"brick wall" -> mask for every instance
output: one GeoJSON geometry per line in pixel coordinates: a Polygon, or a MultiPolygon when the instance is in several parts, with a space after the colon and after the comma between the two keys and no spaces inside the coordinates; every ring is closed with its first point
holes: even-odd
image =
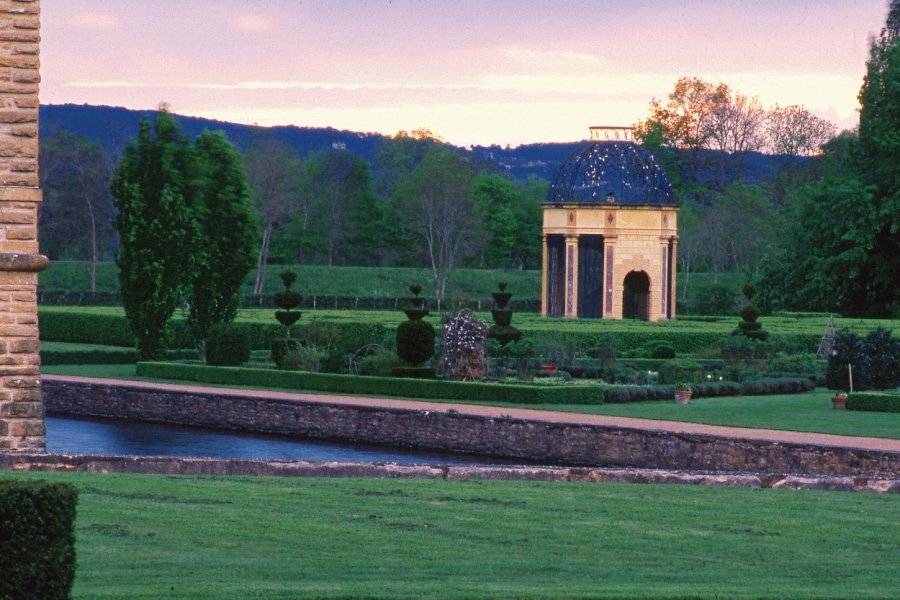
{"type": "Polygon", "coordinates": [[[40,9],[39,0],[0,0],[0,173],[0,450],[39,450],[45,447],[42,399],[41,399],[36,296],[37,273],[47,265],[46,258],[39,255],[37,237],[37,204],[42,199],[38,176],[38,140],[40,9]]]}

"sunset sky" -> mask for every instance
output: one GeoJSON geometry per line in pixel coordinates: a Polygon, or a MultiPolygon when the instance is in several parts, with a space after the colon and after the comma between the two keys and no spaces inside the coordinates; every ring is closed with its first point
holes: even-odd
{"type": "Polygon", "coordinates": [[[801,104],[842,127],[854,126],[869,39],[883,27],[888,0],[753,0],[378,0],[46,0],[42,4],[42,104],[87,103],[146,109],[167,101],[175,113],[263,125],[332,126],[336,128],[392,134],[401,129],[428,128],[456,145],[583,140],[590,124],[628,125],[646,116],[650,99],[666,97],[679,76],[699,76],[711,82],[723,81],[744,94],[758,96],[765,106],[801,104]]]}

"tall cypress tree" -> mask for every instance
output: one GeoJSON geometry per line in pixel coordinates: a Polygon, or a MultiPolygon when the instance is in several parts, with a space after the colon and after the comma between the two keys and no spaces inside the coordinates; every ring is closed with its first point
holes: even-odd
{"type": "Polygon", "coordinates": [[[116,225],[120,238],[117,260],[122,302],[143,360],[164,358],[166,346],[165,328],[182,294],[185,273],[191,271],[192,255],[189,249],[197,232],[197,223],[191,207],[195,185],[194,161],[190,145],[181,134],[173,117],[167,111],[160,111],[152,127],[147,119],[142,120],[138,139],[126,148],[111,188],[118,212],[116,225]]]}
{"type": "Polygon", "coordinates": [[[900,277],[900,132],[900,57],[900,0],[892,0],[885,27],[872,45],[865,78],[859,97],[861,104],[859,138],[861,149],[861,176],[874,189],[872,209],[874,216],[881,225],[867,249],[864,290],[861,290],[859,301],[867,304],[870,313],[878,315],[900,315],[900,293],[896,287],[900,277]]]}
{"type": "Polygon", "coordinates": [[[190,307],[188,319],[192,335],[202,354],[205,354],[205,341],[211,325],[233,321],[240,303],[240,289],[248,273],[255,265],[257,256],[258,228],[247,177],[237,153],[221,131],[203,133],[195,141],[194,147],[200,175],[194,207],[199,232],[193,244],[193,267],[189,275],[189,295],[190,307]]]}

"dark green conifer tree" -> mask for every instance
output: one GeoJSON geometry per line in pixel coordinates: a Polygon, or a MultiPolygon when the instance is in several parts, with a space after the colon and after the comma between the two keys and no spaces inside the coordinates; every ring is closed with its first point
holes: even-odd
{"type": "Polygon", "coordinates": [[[189,250],[198,232],[197,222],[191,205],[195,186],[194,158],[190,144],[181,134],[173,117],[167,111],[160,111],[152,127],[148,119],[142,120],[138,139],[126,147],[111,188],[117,210],[116,225],[120,238],[117,258],[122,302],[142,359],[164,358],[166,346],[165,327],[182,296],[185,275],[192,266],[192,254],[189,250]]]}
{"type": "Polygon", "coordinates": [[[203,355],[204,343],[212,325],[232,322],[240,305],[240,290],[248,273],[255,265],[257,256],[258,228],[247,177],[236,151],[221,132],[203,132],[195,141],[194,146],[199,176],[194,210],[199,232],[192,245],[193,265],[189,275],[188,287],[190,308],[188,320],[192,335],[203,355]]]}

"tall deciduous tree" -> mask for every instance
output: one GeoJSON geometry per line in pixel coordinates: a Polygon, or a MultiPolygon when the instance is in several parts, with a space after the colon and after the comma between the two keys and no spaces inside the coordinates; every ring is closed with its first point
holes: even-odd
{"type": "Polygon", "coordinates": [[[813,114],[803,106],[793,105],[782,107],[776,105],[768,114],[766,123],[767,145],[770,152],[793,159],[800,156],[811,156],[819,153],[821,146],[835,136],[836,128],[834,124],[813,114]]]}
{"type": "MultiPolygon", "coordinates": [[[[347,151],[328,149],[308,157],[309,192],[315,208],[318,258],[329,265],[342,264],[369,264],[376,255],[382,221],[381,209],[370,189],[371,179],[367,163],[361,158],[347,151]]],[[[313,241],[304,239],[302,243],[313,241]]]]}
{"type": "Polygon", "coordinates": [[[194,206],[195,217],[198,223],[198,235],[193,241],[193,265],[189,275],[189,290],[190,306],[188,321],[193,336],[204,358],[207,334],[213,325],[233,321],[240,303],[240,290],[245,278],[256,262],[258,237],[257,219],[253,209],[249,185],[238,154],[222,132],[203,132],[195,141],[194,145],[199,177],[194,206]]]}
{"type": "Polygon", "coordinates": [[[186,274],[190,271],[193,261],[191,249],[197,233],[197,224],[191,204],[196,186],[195,162],[190,144],[181,134],[173,117],[163,109],[157,116],[153,127],[145,118],[141,123],[138,139],[126,148],[111,188],[118,211],[116,225],[120,238],[117,262],[119,268],[120,292],[127,317],[136,338],[141,357],[145,359],[163,358],[166,346],[165,327],[182,295],[186,274]]]}
{"type": "Polygon", "coordinates": [[[111,161],[99,145],[82,136],[67,132],[56,132],[41,141],[40,156],[40,169],[44,199],[40,206],[41,234],[40,244],[51,259],[72,258],[89,259],[91,291],[96,291],[96,264],[111,250],[113,233],[111,225],[113,206],[109,190],[113,169],[111,161]]]}
{"type": "Polygon", "coordinates": [[[699,169],[699,152],[709,146],[711,131],[711,121],[715,112],[727,104],[730,94],[730,88],[724,83],[714,85],[695,77],[682,77],[676,83],[666,105],[656,99],[651,102],[649,118],[635,125],[635,135],[645,144],[651,147],[669,146],[686,152],[688,157],[686,165],[691,180],[696,180],[699,169]]]}
{"type": "Polygon", "coordinates": [[[401,184],[396,195],[396,205],[405,227],[411,236],[420,241],[434,278],[436,294],[439,306],[445,295],[447,282],[451,273],[465,258],[476,255],[483,237],[481,224],[482,220],[473,196],[472,183],[474,176],[465,159],[445,147],[436,145],[429,148],[422,162],[401,184]]]}
{"type": "Polygon", "coordinates": [[[747,152],[758,151],[764,144],[763,129],[766,114],[757,97],[749,98],[739,93],[727,93],[724,98],[715,105],[707,121],[708,141],[709,147],[718,151],[719,175],[718,188],[724,191],[726,183],[726,166],[730,161],[732,168],[732,178],[737,181],[742,175],[744,157],[747,152]]]}
{"type": "Polygon", "coordinates": [[[264,289],[269,250],[273,232],[285,225],[291,220],[302,200],[301,171],[302,167],[298,157],[290,147],[273,139],[263,139],[256,142],[247,152],[244,158],[244,163],[249,179],[254,202],[258,211],[261,228],[260,248],[258,253],[257,272],[253,293],[257,295],[262,294],[264,289]]]}

